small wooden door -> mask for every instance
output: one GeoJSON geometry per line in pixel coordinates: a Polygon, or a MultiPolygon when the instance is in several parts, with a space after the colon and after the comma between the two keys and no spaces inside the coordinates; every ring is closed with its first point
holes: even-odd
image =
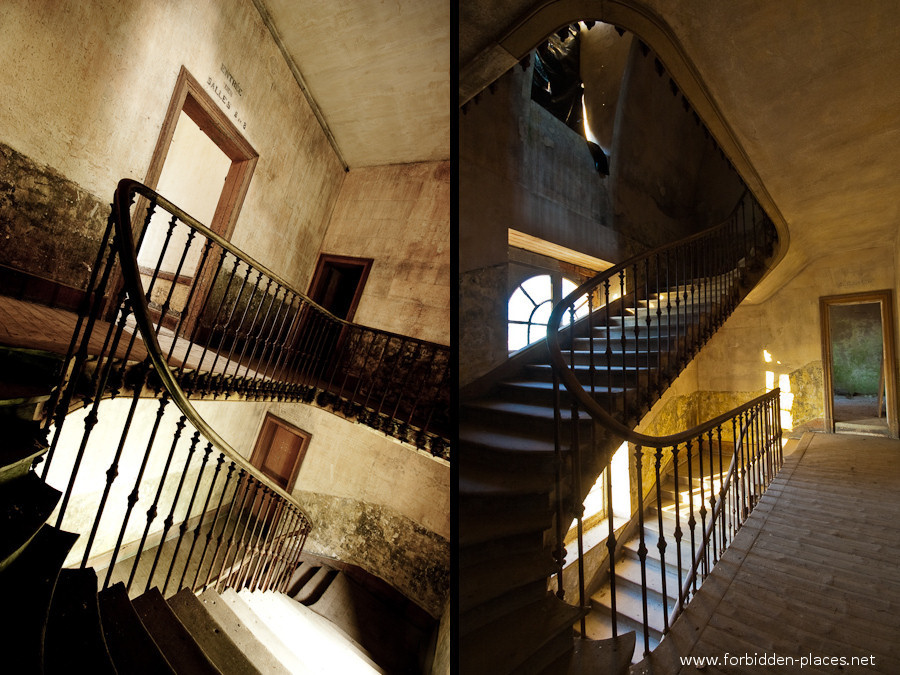
{"type": "Polygon", "coordinates": [[[251,463],[262,471],[265,475],[289,492],[292,488],[310,440],[311,435],[272,415],[267,413],[251,458],[251,463]]]}

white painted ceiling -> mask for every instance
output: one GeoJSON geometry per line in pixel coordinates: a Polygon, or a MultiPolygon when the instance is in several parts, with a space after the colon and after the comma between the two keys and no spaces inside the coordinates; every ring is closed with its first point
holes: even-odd
{"type": "MultiPolygon", "coordinates": [[[[687,2],[644,0],[632,3],[658,15],[689,58],[788,227],[790,243],[786,256],[766,281],[768,293],[816,259],[839,251],[877,247],[893,252],[900,228],[900,8],[894,0],[801,0],[761,3],[756,0],[694,0],[687,2]]],[[[551,3],[528,0],[502,0],[486,5],[478,0],[460,1],[460,73],[482,52],[497,44],[538,6],[551,3]]]]}
{"type": "Polygon", "coordinates": [[[267,11],[288,55],[296,65],[335,140],[338,149],[350,168],[448,159],[450,155],[450,2],[441,0],[253,0],[267,11]]]}

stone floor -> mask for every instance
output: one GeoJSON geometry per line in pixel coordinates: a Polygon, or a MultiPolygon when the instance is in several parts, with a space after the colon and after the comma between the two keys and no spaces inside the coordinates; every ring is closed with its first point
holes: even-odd
{"type": "Polygon", "coordinates": [[[641,673],[762,673],[785,672],[820,673],[900,673],[900,568],[897,564],[900,547],[900,440],[846,435],[805,434],[719,564],[657,650],[639,668],[641,673]],[[684,656],[716,658],[703,667],[683,661],[684,656]],[[760,664],[759,658],[771,659],[784,658],[784,665],[760,664]],[[847,659],[842,663],[823,665],[824,658],[847,659]],[[801,658],[811,660],[801,668],[801,658]]]}

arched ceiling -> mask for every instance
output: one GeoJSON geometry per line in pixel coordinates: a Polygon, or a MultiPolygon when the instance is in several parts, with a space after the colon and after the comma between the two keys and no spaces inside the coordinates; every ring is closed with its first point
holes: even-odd
{"type": "Polygon", "coordinates": [[[577,18],[594,18],[618,24],[638,34],[654,49],[742,175],[779,224],[790,243],[785,257],[753,297],[762,299],[817,258],[843,250],[881,247],[893,252],[900,223],[900,200],[895,189],[900,161],[900,23],[897,4],[889,0],[847,1],[800,0],[790,3],[760,3],[754,0],[629,1],[569,0],[536,3],[523,0],[496,2],[486,11],[477,0],[460,1],[460,101],[480,89],[505,60],[515,62],[532,47],[535,36],[577,18]]]}
{"type": "Polygon", "coordinates": [[[333,137],[333,143],[349,168],[448,159],[450,155],[450,4],[444,0],[253,0],[295,73],[333,137]]]}

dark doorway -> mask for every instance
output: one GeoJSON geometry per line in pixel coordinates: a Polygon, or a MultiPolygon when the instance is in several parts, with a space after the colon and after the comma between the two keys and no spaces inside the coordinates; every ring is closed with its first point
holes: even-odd
{"type": "Polygon", "coordinates": [[[369,259],[321,254],[309,290],[309,295],[312,300],[339,318],[351,321],[358,305],[373,260],[369,259]]]}

